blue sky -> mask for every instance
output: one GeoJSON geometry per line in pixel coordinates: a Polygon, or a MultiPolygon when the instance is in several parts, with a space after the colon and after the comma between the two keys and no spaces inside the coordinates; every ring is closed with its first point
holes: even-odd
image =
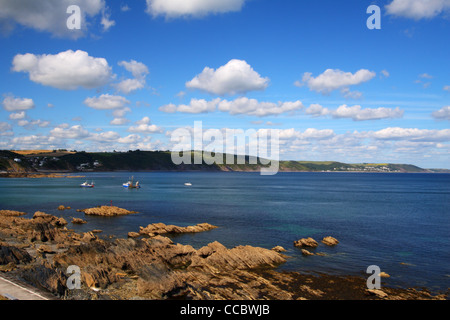
{"type": "Polygon", "coordinates": [[[135,150],[166,150],[174,147],[169,134],[179,127],[193,128],[195,121],[202,121],[203,129],[280,129],[280,159],[301,160],[333,160],[353,163],[364,162],[410,163],[425,167],[450,168],[450,40],[450,0],[331,1],[209,0],[167,0],[113,1],[99,0],[23,1],[0,0],[0,149],[54,149],[61,148],[90,151],[135,150]],[[81,30],[69,30],[66,24],[71,15],[65,11],[73,3],[81,9],[81,30]],[[367,29],[366,22],[371,15],[365,12],[370,4],[380,7],[381,29],[367,29]]]}

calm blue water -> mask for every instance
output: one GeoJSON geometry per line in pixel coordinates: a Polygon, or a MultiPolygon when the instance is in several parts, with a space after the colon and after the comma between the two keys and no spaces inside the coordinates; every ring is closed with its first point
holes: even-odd
{"type": "Polygon", "coordinates": [[[342,275],[367,275],[364,270],[373,263],[392,276],[388,279],[382,279],[382,285],[409,287],[422,286],[435,290],[446,290],[450,285],[450,174],[314,173],[280,173],[274,176],[262,176],[257,173],[201,172],[174,172],[116,173],[86,173],[86,178],[60,179],[0,179],[0,209],[23,210],[31,215],[38,210],[66,218],[81,217],[89,222],[80,226],[69,224],[75,231],[103,230],[102,236],[113,235],[124,238],[129,231],[138,231],[139,227],[158,222],[183,226],[206,222],[220,227],[208,232],[173,237],[174,241],[198,248],[216,240],[230,248],[237,245],[250,245],[268,248],[280,245],[287,249],[288,261],[278,269],[305,272],[317,272],[342,275]],[[327,235],[335,236],[341,243],[335,247],[320,245],[314,252],[325,252],[327,256],[302,256],[301,251],[293,246],[293,240],[310,236],[318,240],[327,235]],[[139,214],[113,218],[91,217],[75,211],[75,209],[109,204],[140,212],[139,214]],[[138,190],[126,190],[121,185],[132,175],[141,182],[142,188],[138,190]],[[78,186],[87,179],[95,181],[96,185],[94,189],[83,189],[78,186]],[[55,209],[61,204],[74,208],[62,212],[55,209]],[[193,183],[190,187],[184,186],[185,182],[193,183]]]}

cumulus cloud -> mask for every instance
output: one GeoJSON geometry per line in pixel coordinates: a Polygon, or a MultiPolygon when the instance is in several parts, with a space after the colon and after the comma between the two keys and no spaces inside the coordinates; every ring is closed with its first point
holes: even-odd
{"type": "Polygon", "coordinates": [[[411,18],[417,20],[423,19],[432,18],[444,12],[448,12],[450,9],[450,0],[393,0],[392,2],[385,6],[388,14],[401,17],[411,18]]]}
{"type": "Polygon", "coordinates": [[[389,127],[375,132],[371,132],[370,136],[374,137],[375,139],[388,140],[400,140],[423,141],[428,141],[432,142],[443,141],[450,141],[450,129],[435,130],[412,128],[389,127]]]}
{"type": "Polygon", "coordinates": [[[254,116],[262,117],[272,115],[278,115],[284,113],[300,110],[303,106],[302,101],[288,102],[280,102],[276,103],[270,102],[260,102],[255,99],[250,99],[246,97],[241,97],[231,101],[223,100],[219,103],[218,108],[221,111],[230,113],[231,115],[244,114],[254,116]]]}
{"type": "Polygon", "coordinates": [[[35,105],[32,99],[26,98],[16,98],[12,96],[9,96],[5,97],[2,103],[5,110],[7,111],[14,112],[23,111],[31,109],[35,107],[35,105]]]}
{"type": "MultiPolygon", "coordinates": [[[[16,24],[31,28],[40,31],[48,32],[57,37],[79,38],[85,34],[88,26],[91,26],[95,16],[104,13],[105,7],[105,0],[41,0],[37,1],[33,0],[22,0],[18,1],[4,0],[0,0],[0,25],[3,25],[10,29],[16,24]],[[71,15],[66,13],[67,9],[70,5],[78,5],[81,9],[81,30],[71,30],[67,28],[67,20],[71,15]]],[[[112,22],[108,19],[104,21],[102,19],[102,25],[106,21],[112,22]]]]}
{"type": "Polygon", "coordinates": [[[218,104],[221,100],[219,97],[211,101],[207,101],[203,99],[195,99],[195,98],[190,101],[189,105],[184,104],[178,105],[172,104],[168,104],[160,107],[159,110],[163,112],[170,113],[180,112],[187,113],[191,113],[195,114],[200,113],[214,112],[218,104]]]}
{"type": "Polygon", "coordinates": [[[148,69],[146,65],[140,62],[134,60],[128,61],[130,62],[125,61],[121,61],[117,64],[123,67],[132,74],[134,78],[126,79],[114,85],[117,90],[122,92],[128,94],[136,90],[144,88],[146,81],[146,77],[149,73],[148,69]]]}
{"type": "Polygon", "coordinates": [[[134,133],[160,133],[163,131],[161,127],[157,126],[158,125],[151,124],[151,121],[149,117],[144,117],[144,118],[136,122],[137,126],[133,126],[129,127],[128,131],[134,133]]]}
{"type": "Polygon", "coordinates": [[[14,120],[19,120],[24,119],[26,115],[25,111],[19,111],[21,112],[12,113],[9,115],[9,119],[14,120]]]}
{"type": "Polygon", "coordinates": [[[81,139],[86,138],[90,136],[90,133],[80,125],[75,125],[69,128],[59,127],[53,128],[50,132],[50,136],[61,139],[81,139]]]}
{"type": "Polygon", "coordinates": [[[144,88],[146,82],[141,79],[125,79],[118,83],[113,86],[119,91],[124,93],[125,94],[129,94],[134,91],[144,88]]]}
{"type": "Polygon", "coordinates": [[[357,73],[345,72],[338,69],[327,69],[321,74],[316,77],[312,77],[312,73],[307,72],[303,74],[302,81],[297,81],[293,84],[300,87],[306,85],[310,90],[318,92],[324,94],[329,94],[333,91],[339,89],[344,89],[344,94],[348,92],[347,87],[357,85],[368,81],[375,77],[376,73],[365,69],[361,69],[356,72],[357,73]]]}
{"type": "Polygon", "coordinates": [[[164,16],[168,18],[175,18],[184,16],[201,17],[210,14],[214,14],[240,11],[246,0],[146,0],[147,6],[146,12],[154,16],[164,16]]]}
{"type": "Polygon", "coordinates": [[[433,118],[440,120],[449,120],[450,122],[450,106],[445,106],[438,110],[433,112],[432,114],[433,118]]]}
{"type": "Polygon", "coordinates": [[[333,117],[338,118],[350,118],[354,120],[354,121],[375,120],[393,118],[399,118],[403,116],[404,111],[399,109],[399,107],[394,109],[388,108],[370,108],[362,109],[360,105],[357,105],[350,107],[346,105],[341,105],[336,110],[332,112],[333,117]]]}
{"type": "Polygon", "coordinates": [[[140,62],[134,61],[136,60],[132,60],[128,62],[126,61],[122,61],[118,62],[118,65],[123,67],[128,71],[136,78],[140,78],[148,74],[149,72],[148,67],[144,64],[140,62]]]}
{"type": "Polygon", "coordinates": [[[68,50],[54,55],[50,54],[36,55],[30,53],[24,54],[19,54],[14,57],[12,70],[16,72],[27,72],[31,81],[47,86],[65,90],[74,90],[80,87],[91,89],[103,86],[109,82],[113,77],[110,67],[106,59],[91,57],[87,52],[80,50],[74,51],[68,50]]]}
{"type": "Polygon", "coordinates": [[[103,94],[99,97],[94,97],[86,98],[83,103],[89,107],[99,110],[107,110],[124,108],[126,105],[130,103],[131,102],[124,97],[115,95],[106,94],[103,94]]]}
{"type": "Polygon", "coordinates": [[[305,111],[305,113],[314,117],[323,116],[330,114],[330,110],[327,108],[326,108],[319,104],[311,104],[305,111]]]}
{"type": "Polygon", "coordinates": [[[102,143],[107,142],[115,141],[119,139],[121,137],[120,136],[117,132],[113,131],[106,131],[108,132],[94,133],[90,134],[89,139],[89,140],[102,143]]]}
{"type": "Polygon", "coordinates": [[[232,59],[226,64],[215,70],[206,66],[202,72],[186,83],[186,87],[190,89],[197,89],[211,94],[224,95],[244,94],[250,91],[256,91],[266,89],[269,83],[269,78],[262,78],[245,60],[232,59]]]}
{"type": "Polygon", "coordinates": [[[314,117],[325,116],[331,115],[334,118],[348,118],[357,121],[374,120],[394,118],[401,118],[405,112],[398,107],[394,109],[388,108],[367,108],[363,109],[360,105],[351,106],[343,105],[339,106],[336,110],[331,110],[322,106],[319,104],[311,104],[305,111],[306,114],[314,117]]]}
{"type": "Polygon", "coordinates": [[[213,100],[209,101],[202,99],[191,99],[189,106],[184,104],[179,105],[171,104],[165,105],[159,108],[159,110],[168,113],[182,112],[185,113],[202,113],[213,112],[217,110],[224,112],[227,112],[232,115],[237,115],[242,114],[261,117],[273,115],[277,115],[302,109],[303,105],[301,101],[289,102],[280,102],[276,103],[270,102],[260,102],[255,99],[250,99],[246,97],[241,97],[230,101],[223,99],[217,98],[213,100]]]}

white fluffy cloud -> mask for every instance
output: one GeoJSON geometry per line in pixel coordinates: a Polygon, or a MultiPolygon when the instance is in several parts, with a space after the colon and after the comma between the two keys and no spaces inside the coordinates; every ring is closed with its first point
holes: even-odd
{"type": "Polygon", "coordinates": [[[134,78],[126,79],[114,85],[117,90],[122,92],[128,94],[136,90],[144,88],[146,83],[146,79],[145,79],[149,72],[147,66],[140,62],[133,60],[129,61],[131,62],[123,61],[119,61],[118,65],[123,67],[132,74],[134,78]]]}
{"type": "Polygon", "coordinates": [[[199,17],[209,14],[213,14],[229,12],[240,11],[246,0],[146,0],[148,13],[154,16],[162,15],[171,18],[186,16],[199,17]]]}
{"type": "Polygon", "coordinates": [[[144,64],[140,62],[134,61],[136,60],[132,60],[128,62],[126,61],[122,61],[118,62],[118,65],[123,67],[132,74],[135,78],[139,78],[143,77],[149,73],[148,67],[144,64]]]}
{"type": "Polygon", "coordinates": [[[284,113],[295,111],[304,107],[301,101],[289,102],[280,102],[276,103],[270,102],[260,102],[255,99],[249,99],[246,97],[241,97],[231,101],[223,100],[219,103],[218,108],[221,111],[230,113],[231,115],[244,114],[252,116],[256,116],[261,117],[272,115],[278,115],[284,113]]]}
{"type": "Polygon", "coordinates": [[[321,74],[316,77],[312,77],[312,73],[306,72],[302,78],[302,82],[298,81],[295,82],[295,85],[301,87],[299,86],[307,85],[309,89],[323,94],[328,94],[335,90],[340,89],[345,89],[344,92],[348,94],[349,90],[346,89],[350,86],[358,85],[368,81],[375,77],[376,73],[365,69],[361,69],[356,72],[357,73],[345,72],[338,69],[327,69],[321,74]]]}
{"type": "Polygon", "coordinates": [[[311,104],[305,111],[305,113],[314,117],[330,115],[335,118],[348,118],[357,121],[374,120],[394,118],[401,118],[405,112],[398,107],[394,109],[381,107],[379,108],[367,108],[363,109],[360,105],[351,106],[343,105],[339,106],[336,110],[331,110],[322,106],[319,104],[311,104]]]}
{"type": "MultiPolygon", "coordinates": [[[[93,19],[91,19],[105,11],[105,0],[41,0],[37,1],[33,0],[22,0],[18,1],[4,0],[0,0],[0,25],[6,25],[11,27],[16,24],[42,31],[50,32],[53,36],[61,37],[78,38],[84,35],[88,25],[92,25],[93,19]],[[70,5],[78,5],[81,9],[81,30],[69,30],[66,24],[70,14],[65,13],[70,5]]],[[[106,21],[112,22],[107,19],[106,21]]]]}
{"type": "Polygon", "coordinates": [[[270,102],[260,102],[255,99],[250,99],[246,97],[241,97],[230,101],[223,99],[217,98],[213,100],[209,101],[202,99],[191,99],[190,104],[188,105],[180,105],[170,104],[160,107],[158,110],[169,113],[179,112],[188,113],[202,113],[213,112],[217,110],[234,115],[244,114],[245,115],[263,117],[272,115],[272,116],[290,112],[302,109],[303,105],[301,101],[289,102],[280,102],[276,103],[270,102]]]}
{"type": "Polygon", "coordinates": [[[94,97],[86,98],[83,103],[89,107],[99,110],[103,110],[120,109],[125,107],[126,105],[130,103],[131,102],[124,97],[115,95],[103,94],[99,97],[94,97]]]}
{"type": "Polygon", "coordinates": [[[192,89],[198,89],[211,94],[226,95],[243,94],[252,91],[265,90],[269,83],[269,78],[262,78],[245,60],[232,59],[226,64],[215,70],[206,66],[202,72],[186,83],[186,87],[192,89]]]}
{"type": "Polygon", "coordinates": [[[333,117],[338,118],[350,118],[356,121],[373,120],[392,118],[399,118],[403,116],[404,111],[399,109],[398,107],[394,109],[388,108],[370,108],[362,109],[360,105],[357,105],[350,107],[346,105],[341,105],[332,113],[333,117]]]}
{"type": "Polygon", "coordinates": [[[441,141],[450,141],[450,129],[435,130],[412,128],[389,127],[378,131],[373,132],[369,135],[377,139],[388,140],[397,140],[424,141],[436,142],[441,141]]]}
{"type": "Polygon", "coordinates": [[[31,81],[44,85],[66,90],[74,90],[80,87],[90,89],[100,87],[108,83],[113,77],[110,67],[106,59],[91,57],[87,52],[80,50],[74,51],[68,50],[54,55],[50,54],[36,55],[30,53],[24,54],[19,54],[14,57],[12,70],[18,72],[27,72],[31,81]]]}
{"type": "Polygon", "coordinates": [[[10,96],[8,96],[4,98],[3,102],[3,106],[6,111],[14,112],[23,111],[31,109],[35,107],[35,105],[32,99],[26,98],[17,98],[10,96]]]}
{"type": "Polygon", "coordinates": [[[445,106],[438,110],[433,112],[432,114],[433,118],[440,120],[449,120],[450,122],[450,106],[445,106]]]}
{"type": "Polygon", "coordinates": [[[80,125],[75,125],[69,128],[59,127],[53,128],[50,132],[50,136],[55,138],[62,139],[81,139],[86,138],[90,136],[90,133],[80,125]]]}
{"type": "Polygon", "coordinates": [[[443,12],[450,10],[450,0],[393,0],[392,2],[385,6],[388,14],[403,17],[415,19],[417,20],[427,18],[432,18],[438,15],[443,12]]]}
{"type": "Polygon", "coordinates": [[[322,105],[318,104],[311,104],[305,111],[305,113],[314,117],[323,116],[330,114],[330,110],[328,108],[324,108],[322,105]]]}
{"type": "Polygon", "coordinates": [[[144,117],[144,118],[136,122],[137,126],[133,126],[129,127],[128,131],[132,133],[160,133],[163,131],[162,128],[156,125],[152,124],[149,117],[144,117]]]}
{"type": "Polygon", "coordinates": [[[191,113],[196,114],[201,113],[214,112],[218,104],[221,100],[219,97],[211,101],[207,101],[203,99],[191,99],[189,105],[182,104],[180,105],[171,104],[165,105],[159,108],[159,110],[168,113],[180,112],[187,113],[191,113]]]}

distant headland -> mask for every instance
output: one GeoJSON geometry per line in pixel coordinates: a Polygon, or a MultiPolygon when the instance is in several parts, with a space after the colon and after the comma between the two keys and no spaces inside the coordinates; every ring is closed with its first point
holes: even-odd
{"type": "MultiPolygon", "coordinates": [[[[66,177],[68,173],[123,171],[225,171],[248,172],[259,171],[264,165],[260,158],[256,158],[249,156],[242,157],[243,161],[239,162],[236,155],[231,155],[232,163],[225,159],[230,159],[230,155],[224,154],[212,154],[215,159],[223,159],[223,164],[214,163],[209,165],[212,161],[206,161],[211,154],[200,151],[191,151],[192,160],[199,152],[202,156],[202,163],[183,164],[177,165],[173,163],[170,151],[144,151],[138,150],[123,152],[100,152],[68,151],[64,149],[57,150],[22,150],[18,151],[0,150],[0,177],[66,177]]],[[[346,163],[334,161],[290,161],[284,160],[279,162],[279,172],[375,172],[398,173],[450,173],[449,169],[426,169],[410,164],[374,163],[346,163]]]]}

